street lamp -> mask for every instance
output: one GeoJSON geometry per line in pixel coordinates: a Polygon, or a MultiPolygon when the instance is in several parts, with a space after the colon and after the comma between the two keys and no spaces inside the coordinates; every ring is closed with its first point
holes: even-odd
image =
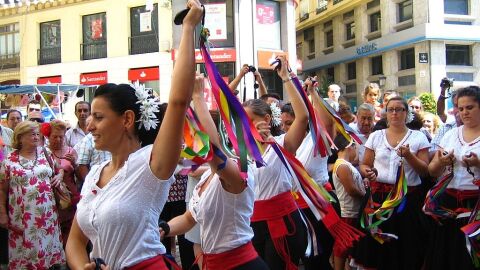
{"type": "Polygon", "coordinates": [[[386,83],[386,76],[382,75],[380,75],[378,76],[379,84],[380,88],[383,89],[386,83]]]}

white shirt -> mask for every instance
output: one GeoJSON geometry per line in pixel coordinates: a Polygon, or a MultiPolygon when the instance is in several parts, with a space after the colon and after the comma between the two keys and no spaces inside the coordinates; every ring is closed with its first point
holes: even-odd
{"type": "Polygon", "coordinates": [[[0,131],[1,137],[3,141],[4,146],[3,153],[4,157],[5,157],[13,150],[12,146],[13,132],[14,131],[9,128],[4,126],[0,126],[0,131]]]}
{"type": "Polygon", "coordinates": [[[203,184],[207,181],[211,174],[210,168],[203,174],[199,183],[195,188],[189,204],[189,209],[193,217],[200,225],[201,245],[203,251],[207,254],[216,254],[234,249],[248,243],[254,236],[253,230],[250,226],[250,219],[253,213],[253,209],[255,197],[253,189],[254,183],[251,169],[250,168],[247,179],[247,187],[239,194],[234,194],[227,191],[222,187],[219,176],[215,174],[210,182],[200,196],[198,194],[203,184]]]}
{"type": "Polygon", "coordinates": [[[79,126],[77,121],[77,124],[72,128],[66,131],[65,136],[65,141],[68,146],[73,147],[85,137],[88,133],[86,135],[85,133],[79,126]]]}
{"type": "MultiPolygon", "coordinates": [[[[409,144],[410,152],[415,156],[419,150],[430,148],[429,143],[426,137],[422,132],[415,130],[409,130],[404,137],[395,148],[390,145],[387,140],[385,130],[379,130],[370,134],[370,135],[365,145],[365,147],[374,151],[375,152],[374,165],[378,172],[377,181],[380,182],[390,184],[395,184],[398,167],[401,159],[399,155],[397,155],[396,151],[400,146],[409,144]]],[[[405,176],[409,186],[416,186],[421,184],[421,180],[420,177],[409,164],[405,159],[404,161],[404,166],[405,176]]]]}
{"type": "Polygon", "coordinates": [[[174,180],[173,176],[165,181],[158,179],[152,172],[149,165],[149,161],[153,145],[149,145],[131,154],[123,166],[105,187],[100,188],[96,185],[102,170],[108,161],[92,168],[87,176],[81,192],[82,198],[77,207],[77,220],[81,229],[93,244],[93,250],[90,254],[91,258],[102,258],[113,269],[122,269],[139,263],[144,260],[166,252],[165,248],[160,241],[160,236],[158,228],[158,220],[168,195],[170,185],[174,180]]]}
{"type": "Polygon", "coordinates": [[[309,132],[304,139],[302,143],[297,150],[296,155],[297,159],[302,163],[308,173],[312,178],[319,185],[323,185],[328,182],[329,178],[327,165],[328,157],[321,157],[320,154],[314,156],[315,147],[314,142],[312,138],[311,132],[309,132]]]}
{"type": "MultiPolygon", "coordinates": [[[[338,165],[338,167],[335,167],[332,176],[337,196],[339,200],[341,211],[341,216],[349,218],[357,218],[358,216],[362,201],[362,198],[357,196],[353,197],[348,194],[345,189],[343,185],[340,181],[337,174],[337,168],[342,165],[338,165]]],[[[365,189],[362,178],[360,174],[356,168],[349,162],[343,159],[336,160],[342,164],[347,165],[352,174],[352,178],[356,187],[360,190],[365,194],[365,189]]]]}
{"type": "MultiPolygon", "coordinates": [[[[449,184],[447,188],[451,188],[461,190],[478,190],[478,187],[472,183],[473,177],[467,172],[467,168],[462,161],[463,157],[471,152],[477,154],[475,155],[480,156],[480,136],[471,142],[467,143],[464,141],[463,132],[464,126],[460,127],[456,127],[447,132],[440,142],[440,147],[450,152],[454,150],[455,161],[454,166],[454,177],[449,184]]],[[[471,166],[470,169],[474,174],[476,179],[480,179],[480,168],[471,166]]],[[[444,173],[448,173],[447,169],[444,173]]]]}
{"type": "MultiPolygon", "coordinates": [[[[255,183],[255,200],[267,200],[279,194],[292,190],[292,178],[288,171],[279,158],[272,147],[269,145],[262,156],[264,161],[266,162],[266,166],[257,168],[255,164],[249,165],[253,168],[255,183]]],[[[276,142],[283,147],[285,134],[274,137],[276,142]]]]}

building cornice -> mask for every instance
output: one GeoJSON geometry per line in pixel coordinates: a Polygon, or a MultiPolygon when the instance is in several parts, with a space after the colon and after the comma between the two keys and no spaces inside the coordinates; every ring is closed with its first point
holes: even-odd
{"type": "Polygon", "coordinates": [[[35,4],[32,0],[29,5],[23,3],[20,7],[17,3],[17,5],[12,7],[7,4],[2,5],[0,8],[0,18],[5,18],[23,15],[27,13],[39,12],[43,11],[47,9],[62,8],[68,6],[85,3],[86,2],[94,2],[100,0],[55,0],[53,1],[39,1],[35,4]]]}

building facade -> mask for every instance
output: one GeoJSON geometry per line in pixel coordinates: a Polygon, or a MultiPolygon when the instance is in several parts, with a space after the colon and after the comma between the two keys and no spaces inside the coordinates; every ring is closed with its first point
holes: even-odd
{"type": "MultiPolygon", "coordinates": [[[[175,26],[172,21],[175,14],[185,7],[186,1],[152,0],[0,0],[0,84],[9,84],[14,83],[31,84],[59,83],[97,85],[108,82],[115,83],[125,83],[138,80],[155,91],[163,102],[167,101],[171,85],[171,77],[179,43],[181,26],[175,26]]],[[[206,8],[206,26],[211,29],[211,38],[212,56],[225,80],[231,81],[239,71],[243,64],[255,65],[263,75],[270,91],[275,91],[283,96],[283,85],[271,68],[270,62],[276,55],[289,53],[288,57],[294,64],[297,58],[295,52],[295,1],[249,0],[202,0],[206,8]]],[[[250,73],[240,85],[243,98],[255,96],[253,77],[250,73]]],[[[198,71],[203,71],[201,56],[197,52],[198,71]]]]}
{"type": "Polygon", "coordinates": [[[378,82],[383,89],[391,89],[399,91],[405,97],[417,95],[423,92],[432,92],[436,97],[440,93],[439,85],[442,78],[447,77],[455,79],[454,88],[472,84],[480,84],[480,2],[476,0],[323,0],[301,0],[296,13],[297,53],[302,61],[302,70],[305,75],[316,75],[322,78],[339,84],[343,90],[343,95],[354,109],[359,104],[363,103],[362,91],[369,82],[378,82]]]}

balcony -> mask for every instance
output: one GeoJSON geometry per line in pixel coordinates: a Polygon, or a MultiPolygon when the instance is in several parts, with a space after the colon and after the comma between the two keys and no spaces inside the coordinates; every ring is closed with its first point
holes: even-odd
{"type": "Polygon", "coordinates": [[[343,1],[344,0],[333,0],[333,3],[334,5],[339,3],[343,1]]]}
{"type": "Polygon", "coordinates": [[[44,65],[49,64],[60,63],[61,61],[61,48],[59,45],[58,47],[54,47],[44,48],[38,49],[37,54],[38,65],[44,65]]]}
{"type": "Polygon", "coordinates": [[[129,55],[157,52],[159,51],[158,38],[157,34],[149,34],[147,35],[142,35],[129,37],[129,55]]]}
{"type": "Polygon", "coordinates": [[[106,41],[98,41],[100,42],[88,43],[84,43],[80,44],[81,48],[81,59],[84,60],[96,59],[105,58],[107,57],[107,45],[106,41]]]}
{"type": "Polygon", "coordinates": [[[8,54],[0,55],[0,70],[2,69],[19,68],[20,64],[20,60],[19,53],[14,53],[16,54],[8,54]]]}

